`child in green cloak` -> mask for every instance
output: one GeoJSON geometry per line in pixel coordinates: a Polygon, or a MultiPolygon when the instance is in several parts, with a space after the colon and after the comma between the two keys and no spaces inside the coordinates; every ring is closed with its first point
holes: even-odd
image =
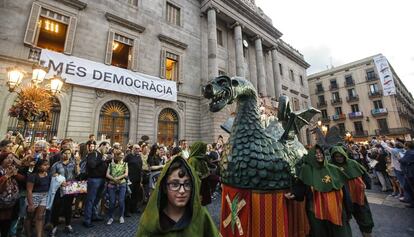
{"type": "Polygon", "coordinates": [[[303,157],[303,164],[299,170],[297,184],[292,188],[292,192],[284,195],[289,199],[294,199],[298,201],[303,201],[306,197],[306,210],[309,222],[311,228],[309,236],[314,237],[352,237],[352,232],[349,223],[349,205],[350,207],[348,192],[345,186],[346,176],[338,167],[329,163],[325,158],[323,150],[320,146],[316,145],[308,154],[303,157]]]}
{"type": "Polygon", "coordinates": [[[155,189],[151,196],[146,208],[141,218],[137,233],[137,237],[151,237],[155,236],[172,237],[176,237],[180,236],[187,237],[204,236],[213,237],[220,236],[215,224],[209,214],[206,208],[201,206],[200,198],[199,194],[200,190],[200,181],[196,175],[195,171],[190,166],[181,156],[178,156],[166,164],[160,175],[155,189]]]}
{"type": "Polygon", "coordinates": [[[367,173],[365,169],[356,160],[349,159],[346,152],[342,146],[335,146],[330,149],[331,158],[330,162],[335,165],[339,167],[347,176],[347,180],[346,184],[349,191],[352,203],[352,213],[364,237],[368,237],[371,236],[372,229],[374,225],[370,209],[365,193],[365,185],[364,180],[366,180],[367,173]]]}

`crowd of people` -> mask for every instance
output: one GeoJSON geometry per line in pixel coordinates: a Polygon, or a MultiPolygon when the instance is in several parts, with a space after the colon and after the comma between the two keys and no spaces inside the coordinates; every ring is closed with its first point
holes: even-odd
{"type": "MultiPolygon", "coordinates": [[[[96,142],[94,134],[89,135],[89,140],[78,145],[70,137],[59,141],[55,136],[48,142],[42,140],[35,142],[33,146],[26,145],[22,136],[18,133],[8,133],[0,143],[0,221],[1,237],[21,235],[30,236],[34,234],[39,237],[44,236],[46,229],[49,236],[56,236],[62,219],[64,219],[64,233],[75,233],[72,223],[72,218],[83,218],[83,225],[87,228],[93,228],[95,221],[105,221],[107,225],[111,225],[117,220],[120,224],[124,223],[126,218],[145,209],[138,228],[138,236],[164,235],[171,230],[189,237],[196,233],[206,236],[219,236],[217,228],[204,206],[210,204],[218,195],[220,187],[220,161],[225,145],[221,136],[216,143],[195,142],[189,146],[187,140],[181,140],[178,146],[165,146],[157,143],[150,145],[145,137],[140,142],[123,146],[118,143],[111,144],[107,141],[96,142]]],[[[382,136],[379,140],[374,136],[369,143],[361,144],[350,142],[329,147],[309,147],[308,154],[304,156],[291,191],[285,194],[285,198],[300,201],[306,200],[306,211],[310,226],[311,236],[352,236],[349,221],[354,216],[363,236],[370,236],[374,225],[365,190],[371,188],[371,184],[379,184],[382,192],[390,192],[390,196],[408,204],[407,207],[414,207],[414,142],[400,139],[392,140],[382,136]]]]}
{"type": "Polygon", "coordinates": [[[413,184],[413,174],[414,168],[412,163],[414,158],[413,155],[413,141],[405,141],[399,138],[395,139],[390,139],[384,136],[380,138],[372,137],[371,141],[367,144],[358,144],[350,143],[346,146],[349,157],[361,164],[365,169],[371,173],[371,177],[373,180],[373,185],[378,184],[382,192],[391,192],[390,196],[398,199],[402,202],[407,203],[406,207],[410,208],[414,207],[413,184]]]}
{"type": "MultiPolygon", "coordinates": [[[[69,138],[60,140],[54,136],[49,142],[42,140],[35,142],[33,146],[25,143],[23,137],[18,133],[9,132],[0,143],[0,221],[1,237],[8,236],[30,236],[34,234],[39,237],[46,233],[50,236],[57,236],[58,227],[64,217],[64,226],[63,231],[67,233],[75,233],[72,223],[72,218],[83,218],[82,224],[87,228],[93,228],[95,221],[105,221],[107,225],[112,225],[116,218],[120,224],[124,223],[126,217],[130,217],[132,213],[139,213],[145,208],[153,192],[158,194],[157,187],[157,180],[165,176],[161,173],[172,158],[179,157],[195,167],[194,171],[184,168],[182,163],[173,169],[183,169],[185,173],[195,177],[191,185],[175,186],[176,183],[167,182],[168,189],[178,193],[191,190],[198,179],[202,182],[197,189],[201,191],[197,195],[204,206],[218,196],[219,186],[219,172],[218,165],[222,148],[222,137],[218,139],[218,143],[208,144],[199,142],[192,145],[190,150],[187,140],[181,140],[178,146],[165,146],[161,144],[149,144],[145,135],[142,141],[135,144],[128,144],[124,147],[118,143],[111,144],[107,141],[96,142],[94,134],[90,135],[88,141],[78,144],[69,138]]],[[[168,224],[176,223],[170,219],[162,219],[168,224]]],[[[207,220],[212,220],[208,215],[207,220]]]]}

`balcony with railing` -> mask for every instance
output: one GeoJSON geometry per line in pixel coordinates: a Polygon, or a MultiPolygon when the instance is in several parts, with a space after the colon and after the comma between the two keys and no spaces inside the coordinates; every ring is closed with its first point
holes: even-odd
{"type": "Polygon", "coordinates": [[[382,92],[378,91],[373,92],[371,91],[368,93],[370,99],[371,98],[377,98],[382,97],[382,92]]]}
{"type": "Polygon", "coordinates": [[[332,105],[337,105],[342,104],[342,99],[340,98],[335,98],[337,99],[332,99],[331,102],[332,105]]]}
{"type": "Polygon", "coordinates": [[[372,81],[378,80],[379,79],[377,75],[375,74],[369,74],[365,76],[366,80],[367,81],[371,82],[372,81]]]}
{"type": "Polygon", "coordinates": [[[326,100],[324,101],[317,102],[317,108],[322,108],[327,106],[327,101],[326,100]]]}
{"type": "Polygon", "coordinates": [[[357,111],[359,112],[354,112],[348,113],[348,117],[351,119],[356,119],[363,118],[363,112],[357,111]]]}
{"type": "Polygon", "coordinates": [[[347,102],[352,102],[359,101],[359,96],[357,95],[353,95],[355,96],[347,96],[347,99],[346,97],[347,102]]]}
{"type": "Polygon", "coordinates": [[[403,128],[388,128],[376,129],[375,132],[376,135],[402,135],[409,134],[413,132],[413,130],[405,127],[401,127],[403,128]]]}
{"type": "Polygon", "coordinates": [[[352,131],[351,133],[353,137],[367,137],[368,135],[368,131],[366,130],[361,130],[357,131],[352,131]]]}
{"type": "Polygon", "coordinates": [[[388,114],[388,112],[386,108],[376,108],[378,109],[373,109],[371,110],[371,114],[375,117],[383,116],[388,114]]]}
{"type": "Polygon", "coordinates": [[[346,87],[350,87],[355,85],[355,82],[352,78],[352,80],[347,80],[344,82],[344,86],[346,87]]]}
{"type": "Polygon", "coordinates": [[[317,87],[315,91],[316,94],[324,93],[324,88],[322,87],[317,87]]]}
{"type": "Polygon", "coordinates": [[[330,91],[337,90],[338,90],[338,84],[334,83],[335,84],[331,84],[329,85],[329,89],[330,91]]]}
{"type": "Polygon", "coordinates": [[[335,121],[339,121],[344,120],[346,119],[346,115],[344,114],[335,114],[337,115],[332,115],[332,120],[335,121]]]}

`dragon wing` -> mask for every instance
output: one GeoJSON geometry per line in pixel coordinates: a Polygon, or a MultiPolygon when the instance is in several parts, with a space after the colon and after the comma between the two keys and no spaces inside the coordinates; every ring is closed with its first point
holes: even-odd
{"type": "Polygon", "coordinates": [[[309,123],[314,116],[318,113],[320,113],[320,111],[312,107],[309,107],[308,109],[295,112],[292,113],[294,113],[296,118],[294,121],[294,129],[296,130],[297,134],[301,128],[306,125],[309,125],[309,123]]]}

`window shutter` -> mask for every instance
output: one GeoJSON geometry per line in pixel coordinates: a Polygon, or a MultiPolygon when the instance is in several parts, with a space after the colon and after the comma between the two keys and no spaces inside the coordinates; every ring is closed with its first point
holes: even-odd
{"type": "Polygon", "coordinates": [[[41,11],[41,5],[37,4],[38,3],[33,3],[28,21],[26,30],[24,38],[24,43],[29,45],[33,45],[34,43],[34,39],[38,23],[39,16],[41,11]]]}
{"type": "Polygon", "coordinates": [[[112,46],[115,34],[113,31],[109,31],[107,45],[105,60],[105,64],[110,65],[111,65],[112,59],[112,46]]]}
{"type": "Polygon", "coordinates": [[[161,51],[160,60],[160,76],[161,78],[165,78],[166,77],[165,73],[166,75],[166,67],[165,63],[166,59],[166,50],[162,49],[161,51]]]}
{"type": "Polygon", "coordinates": [[[133,52],[132,59],[132,70],[134,71],[138,71],[139,59],[139,43],[137,38],[136,37],[133,41],[133,45],[132,52],[133,52]]]}
{"type": "Polygon", "coordinates": [[[72,16],[70,19],[68,27],[68,31],[67,31],[65,44],[64,49],[64,53],[67,54],[72,54],[72,51],[74,43],[76,30],[77,20],[77,18],[72,16]]]}
{"type": "Polygon", "coordinates": [[[182,76],[181,70],[182,66],[181,68],[181,63],[182,57],[179,55],[177,55],[177,63],[176,68],[177,66],[176,70],[177,68],[176,72],[177,70],[176,75],[176,82],[182,82],[181,79],[181,74],[182,76]]]}

